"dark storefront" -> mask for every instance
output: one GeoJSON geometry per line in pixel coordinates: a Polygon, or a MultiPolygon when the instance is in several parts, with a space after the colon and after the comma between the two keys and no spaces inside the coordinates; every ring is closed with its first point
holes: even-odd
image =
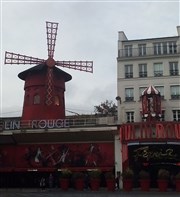
{"type": "Polygon", "coordinates": [[[45,177],[46,181],[51,173],[54,178],[54,186],[59,187],[59,177],[62,169],[66,168],[74,172],[83,171],[81,172],[86,172],[90,169],[101,169],[102,172],[111,171],[114,169],[114,143],[112,142],[99,143],[93,142],[95,143],[71,143],[43,144],[33,144],[11,145],[4,145],[0,147],[0,187],[38,187],[41,177],[45,177]]]}
{"type": "MultiPolygon", "coordinates": [[[[168,142],[169,143],[151,143],[137,144],[133,143],[128,145],[128,149],[129,163],[135,173],[135,177],[138,178],[138,173],[143,169],[149,172],[150,172],[151,182],[151,187],[156,187],[157,174],[159,169],[167,169],[170,173],[170,177],[175,175],[180,169],[180,144],[168,142]]],[[[135,186],[139,186],[139,182],[135,181],[135,186]]]]}

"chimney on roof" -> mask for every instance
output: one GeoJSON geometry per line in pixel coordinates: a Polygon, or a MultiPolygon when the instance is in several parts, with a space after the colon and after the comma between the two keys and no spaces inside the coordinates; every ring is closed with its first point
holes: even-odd
{"type": "Polygon", "coordinates": [[[124,32],[123,31],[119,31],[118,33],[118,37],[119,41],[123,41],[128,40],[124,32]]]}

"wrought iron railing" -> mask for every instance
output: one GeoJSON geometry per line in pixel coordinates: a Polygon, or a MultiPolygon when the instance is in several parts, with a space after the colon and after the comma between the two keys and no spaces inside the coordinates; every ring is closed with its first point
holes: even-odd
{"type": "Polygon", "coordinates": [[[170,70],[170,74],[171,76],[175,76],[179,75],[179,70],[177,69],[173,70],[170,70]]]}
{"type": "Polygon", "coordinates": [[[180,54],[180,45],[177,45],[176,49],[174,50],[166,51],[168,50],[164,51],[163,50],[162,48],[157,54],[154,50],[154,47],[146,47],[146,52],[142,54],[141,52],[140,54],[139,48],[133,48],[131,49],[131,53],[127,53],[127,49],[119,49],[118,52],[118,58],[128,58],[139,57],[141,58],[149,56],[162,56],[173,55],[180,54]]]}

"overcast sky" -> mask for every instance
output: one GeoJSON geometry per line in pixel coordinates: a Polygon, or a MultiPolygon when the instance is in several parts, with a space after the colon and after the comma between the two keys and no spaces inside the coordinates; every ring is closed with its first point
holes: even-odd
{"type": "Polygon", "coordinates": [[[6,117],[11,116],[21,116],[24,96],[24,82],[17,77],[17,74],[33,66],[31,65],[4,65],[4,52],[6,51],[28,55],[40,58],[47,59],[47,47],[45,22],[48,21],[59,23],[54,59],[57,60],[92,60],[94,63],[94,74],[62,68],[62,69],[72,75],[72,80],[66,83],[65,101],[67,110],[73,111],[82,114],[94,113],[94,106],[99,104],[107,99],[116,102],[115,98],[117,95],[117,71],[117,53],[118,31],[123,31],[129,40],[133,39],[152,38],[156,37],[177,36],[176,26],[179,26],[180,10],[179,1],[134,1],[66,1],[62,2],[58,1],[15,1],[1,0],[1,88],[0,92],[1,96],[1,112],[0,116],[6,117]]]}

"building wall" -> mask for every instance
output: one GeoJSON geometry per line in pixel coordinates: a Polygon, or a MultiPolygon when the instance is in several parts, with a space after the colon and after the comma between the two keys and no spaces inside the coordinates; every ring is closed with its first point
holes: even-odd
{"type": "MultiPolygon", "coordinates": [[[[164,92],[163,90],[164,97],[162,100],[162,108],[165,112],[164,121],[173,121],[173,115],[172,110],[180,110],[180,97],[175,99],[171,99],[171,89],[170,91],[172,85],[179,85],[180,83],[180,35],[178,32],[178,36],[159,38],[148,39],[136,40],[128,40],[124,32],[119,32],[118,48],[117,69],[117,95],[122,99],[117,101],[118,107],[118,123],[127,123],[126,112],[130,111],[134,112],[134,122],[138,122],[142,121],[140,111],[141,111],[140,88],[142,89],[147,87],[153,84],[158,90],[158,87],[164,87],[164,92]],[[163,43],[166,42],[176,42],[176,52],[170,52],[170,48],[168,44],[167,45],[168,50],[167,54],[162,54],[154,55],[154,43],[163,43]],[[154,76],[154,63],[162,63],[163,67],[163,76],[154,76]],[[178,74],[171,76],[170,74],[169,63],[171,62],[178,62],[178,74]],[[125,88],[133,88],[133,94],[134,100],[126,102],[125,96],[125,88]],[[147,64],[147,77],[139,77],[139,64],[147,64]],[[125,78],[125,65],[132,65],[133,69],[133,78],[125,78]],[[146,44],[146,54],[139,57],[138,45],[140,44],[146,44]],[[128,44],[132,46],[132,56],[127,57],[125,53],[125,48],[128,44]]],[[[161,52],[163,49],[163,45],[161,45],[161,52]]],[[[177,27],[177,30],[180,31],[180,27],[177,27]]]]}

